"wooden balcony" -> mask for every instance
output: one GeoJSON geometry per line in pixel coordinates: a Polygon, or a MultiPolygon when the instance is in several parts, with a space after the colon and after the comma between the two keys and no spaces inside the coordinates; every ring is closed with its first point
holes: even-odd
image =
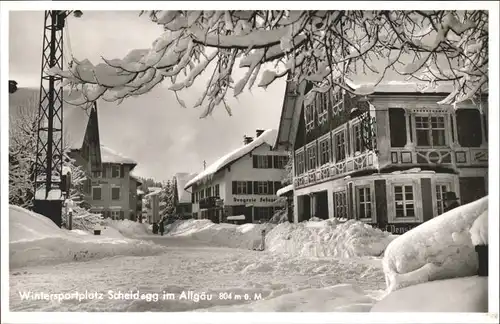
{"type": "Polygon", "coordinates": [[[295,188],[299,188],[347,176],[352,173],[358,171],[370,169],[374,169],[378,163],[376,154],[372,151],[368,151],[354,156],[349,156],[345,159],[339,162],[331,162],[323,165],[313,170],[309,170],[304,173],[294,177],[294,184],[295,188]]]}

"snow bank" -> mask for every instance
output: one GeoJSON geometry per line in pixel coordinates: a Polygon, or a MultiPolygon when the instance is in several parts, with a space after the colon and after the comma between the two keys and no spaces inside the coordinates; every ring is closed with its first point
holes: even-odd
{"type": "Polygon", "coordinates": [[[474,246],[479,245],[488,245],[488,210],[486,210],[475,220],[471,228],[470,232],[471,236],[471,240],[474,246]]]}
{"type": "Polygon", "coordinates": [[[474,276],[470,277],[456,278],[451,279],[434,281],[424,283],[400,289],[392,293],[373,306],[371,312],[479,312],[487,313],[488,309],[488,281],[487,277],[481,277],[474,276]]]}
{"type": "Polygon", "coordinates": [[[248,304],[244,304],[225,306],[217,306],[201,310],[201,311],[242,312],[296,312],[311,311],[312,309],[316,312],[369,312],[375,301],[372,297],[368,296],[362,289],[357,286],[350,284],[340,284],[334,286],[322,288],[310,289],[306,289],[287,294],[282,295],[275,298],[265,299],[248,304]]]}
{"type": "Polygon", "coordinates": [[[351,220],[341,223],[334,219],[325,220],[313,219],[313,220],[296,224],[288,223],[283,223],[276,226],[269,234],[266,238],[266,246],[269,251],[297,256],[314,257],[339,257],[346,258],[364,256],[380,256],[384,251],[386,247],[395,237],[389,233],[380,230],[358,221],[351,220]]]}
{"type": "Polygon", "coordinates": [[[153,233],[148,230],[148,224],[136,222],[128,220],[120,220],[104,219],[104,223],[106,226],[114,229],[126,237],[133,238],[150,235],[153,233]]]}
{"type": "Polygon", "coordinates": [[[401,288],[429,281],[451,278],[471,276],[476,274],[478,265],[477,255],[474,249],[469,231],[477,218],[488,209],[488,196],[466,205],[461,206],[432,219],[398,237],[390,243],[385,252],[383,264],[388,293],[401,288]]]}
{"type": "Polygon", "coordinates": [[[126,239],[115,229],[107,227],[100,236],[90,235],[84,235],[82,230],[70,231],[58,227],[48,218],[17,206],[9,206],[9,230],[10,246],[9,255],[11,268],[33,265],[50,264],[65,262],[95,259],[120,255],[142,256],[158,254],[165,251],[163,247],[147,242],[136,240],[126,239]]]}
{"type": "Polygon", "coordinates": [[[209,220],[195,220],[191,219],[183,221],[177,221],[167,226],[166,229],[167,234],[171,236],[189,236],[195,239],[206,242],[212,245],[228,247],[232,248],[251,249],[258,248],[261,243],[261,231],[265,229],[267,234],[273,228],[273,224],[249,224],[237,225],[224,223],[220,224],[213,223],[209,220]]]}

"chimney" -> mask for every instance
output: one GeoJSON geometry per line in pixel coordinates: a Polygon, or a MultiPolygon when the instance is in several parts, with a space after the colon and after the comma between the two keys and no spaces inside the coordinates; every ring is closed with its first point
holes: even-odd
{"type": "Polygon", "coordinates": [[[257,129],[256,132],[256,136],[257,138],[265,131],[261,129],[257,129]]]}
{"type": "Polygon", "coordinates": [[[247,137],[249,136],[244,135],[244,144],[246,145],[252,142],[253,140],[253,138],[251,137],[247,137]]]}

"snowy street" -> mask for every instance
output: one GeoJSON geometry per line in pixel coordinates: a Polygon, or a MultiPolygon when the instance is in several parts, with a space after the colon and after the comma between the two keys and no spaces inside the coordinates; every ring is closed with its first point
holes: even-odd
{"type": "MultiPolygon", "coordinates": [[[[216,312],[220,306],[232,306],[219,309],[226,311],[238,310],[239,304],[262,305],[257,299],[269,300],[301,290],[316,289],[311,291],[312,296],[322,288],[342,284],[353,284],[365,290],[366,296],[354,296],[366,300],[357,302],[369,304],[373,303],[366,295],[378,295],[385,287],[384,277],[379,259],[371,257],[344,259],[322,258],[291,258],[266,252],[258,252],[250,250],[218,247],[188,237],[148,236],[141,239],[151,240],[166,247],[166,253],[156,256],[137,257],[127,256],[120,256],[83,262],[63,263],[56,265],[21,267],[10,271],[10,307],[12,311],[149,311],[186,311],[208,309],[216,312]],[[30,291],[36,293],[56,294],[65,293],[102,293],[102,299],[73,299],[60,301],[54,300],[22,300],[20,293],[26,294],[30,291]],[[125,292],[151,293],[152,300],[113,299],[107,294],[109,290],[125,292]],[[213,299],[196,301],[188,295],[188,291],[210,294],[213,299]],[[158,301],[154,301],[154,294],[158,294],[158,301]],[[163,293],[167,294],[165,300],[161,300],[163,293]],[[181,298],[184,291],[187,298],[181,298]]],[[[276,311],[293,311],[298,304],[285,302],[272,308],[276,311]]],[[[327,301],[322,301],[322,305],[311,305],[309,311],[332,311],[327,305],[327,301]]],[[[332,292],[324,291],[329,296],[333,298],[332,292]]]]}

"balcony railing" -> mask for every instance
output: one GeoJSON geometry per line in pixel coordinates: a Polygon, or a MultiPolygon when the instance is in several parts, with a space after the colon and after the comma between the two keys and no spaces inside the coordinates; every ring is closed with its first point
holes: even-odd
{"type": "Polygon", "coordinates": [[[346,176],[353,172],[373,168],[377,163],[377,155],[372,151],[368,151],[355,156],[349,156],[345,159],[339,162],[333,163],[331,162],[323,165],[313,170],[308,171],[295,177],[294,178],[294,184],[296,188],[302,187],[346,176]]]}

